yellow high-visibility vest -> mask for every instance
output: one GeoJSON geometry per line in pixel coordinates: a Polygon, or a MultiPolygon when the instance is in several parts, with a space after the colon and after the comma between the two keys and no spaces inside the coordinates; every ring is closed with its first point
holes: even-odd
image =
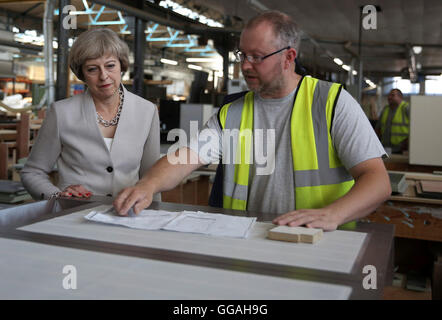
{"type": "MultiPolygon", "coordinates": [[[[391,128],[391,137],[390,142],[392,146],[399,146],[403,141],[409,137],[409,126],[410,122],[406,112],[406,109],[409,103],[402,101],[395,111],[394,115],[392,119],[391,128]]],[[[381,117],[381,133],[383,136],[387,126],[387,121],[390,110],[390,107],[386,106],[383,111],[381,117]]]]}
{"type": "MultiPolygon", "coordinates": [[[[327,82],[310,77],[303,77],[298,85],[291,116],[291,139],[296,209],[311,209],[324,207],[345,195],[353,186],[354,180],[342,164],[332,143],[331,131],[334,108],[342,86],[339,84],[327,82]]],[[[252,157],[253,129],[254,93],[249,91],[246,95],[222,107],[219,113],[219,120],[224,134],[229,131],[237,130],[237,144],[229,151],[228,160],[223,153],[224,170],[223,191],[223,207],[228,209],[247,210],[250,162],[252,157]]]]}

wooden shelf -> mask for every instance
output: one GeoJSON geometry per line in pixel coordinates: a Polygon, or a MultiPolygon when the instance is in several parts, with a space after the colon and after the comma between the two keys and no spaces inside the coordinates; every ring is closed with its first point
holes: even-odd
{"type": "Polygon", "coordinates": [[[3,90],[3,91],[8,94],[15,94],[26,93],[30,93],[30,90],[28,89],[19,89],[13,90],[15,89],[7,89],[9,88],[3,90]]]}
{"type": "Polygon", "coordinates": [[[402,172],[400,171],[390,171],[388,172],[400,173],[405,174],[406,181],[408,185],[407,190],[403,194],[395,195],[390,196],[390,200],[409,202],[421,203],[430,204],[437,204],[442,205],[442,200],[438,199],[425,198],[423,197],[417,197],[415,189],[416,181],[421,180],[442,181],[442,176],[425,173],[402,172]]]}
{"type": "Polygon", "coordinates": [[[18,78],[0,78],[0,81],[10,82],[25,83],[31,84],[32,82],[32,81],[26,78],[20,77],[16,77],[18,78]]]}
{"type": "Polygon", "coordinates": [[[28,94],[32,91],[29,89],[20,89],[16,88],[16,84],[23,83],[27,84],[24,86],[28,88],[31,83],[32,85],[32,81],[27,78],[21,77],[19,76],[14,78],[12,77],[6,77],[0,78],[0,82],[5,83],[12,83],[13,87],[11,88],[6,85],[5,84],[5,88],[1,89],[8,95],[13,94],[28,94]]]}

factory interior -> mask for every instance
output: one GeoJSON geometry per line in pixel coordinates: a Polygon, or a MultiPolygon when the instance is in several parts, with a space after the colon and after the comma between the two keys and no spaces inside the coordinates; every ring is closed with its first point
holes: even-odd
{"type": "MultiPolygon", "coordinates": [[[[0,0],[0,260],[12,262],[0,264],[0,300],[29,299],[259,300],[260,306],[273,300],[442,300],[442,2],[438,0],[377,0],[301,1],[275,0],[0,0]],[[175,185],[156,193],[149,208],[167,214],[182,212],[162,229],[119,219],[117,214],[93,222],[91,213],[114,207],[122,189],[140,185],[145,158],[156,158],[147,167],[160,168],[157,164],[184,144],[191,145],[194,137],[209,125],[224,131],[238,105],[246,109],[248,96],[260,101],[252,87],[261,68],[289,54],[295,55],[295,73],[299,78],[293,111],[302,97],[308,79],[318,79],[318,86],[340,85],[335,101],[330,88],[326,106],[334,122],[344,91],[363,119],[350,135],[356,136],[368,130],[383,149],[377,159],[388,174],[390,193],[364,214],[330,231],[322,227],[315,236],[306,231],[295,240],[266,237],[278,212],[267,212],[286,205],[241,207],[226,204],[226,176],[232,174],[232,188],[241,187],[242,165],[205,163],[184,174],[166,167],[175,185]],[[115,76],[107,61],[97,77],[85,63],[102,59],[96,56],[85,59],[78,72],[73,71],[73,44],[83,33],[102,28],[112,30],[129,49],[127,64],[120,58],[121,73],[115,76]],[[299,49],[289,45],[279,51],[251,50],[246,35],[257,27],[247,21],[266,12],[278,11],[290,17],[297,25],[299,49]],[[100,110],[91,81],[102,81],[104,76],[118,77],[120,100],[115,126],[100,110]],[[215,235],[198,229],[202,213],[238,219],[252,219],[250,227],[242,237],[228,236],[239,230],[220,227],[215,235]],[[89,124],[82,120],[88,101],[98,119],[89,124]],[[219,207],[212,206],[220,176],[224,181],[219,207]],[[102,167],[103,187],[94,189],[97,165],[102,167]],[[149,106],[129,120],[130,103],[136,107],[149,106]],[[94,132],[104,134],[99,143],[92,142],[94,132]],[[155,140],[148,151],[145,134],[155,140]],[[72,269],[77,275],[65,286],[72,269]],[[103,143],[113,138],[112,149],[103,143]],[[136,165],[129,159],[143,156],[136,165]],[[142,116],[150,117],[144,126],[142,116]],[[38,269],[34,277],[25,276],[38,269]]],[[[245,204],[252,205],[252,197],[286,202],[280,192],[290,181],[258,192],[248,179],[245,204]]],[[[327,162],[344,147],[335,146],[333,127],[327,122],[325,143],[327,162]]],[[[264,309],[218,309],[218,315],[263,313],[264,309]]],[[[373,142],[344,149],[367,154],[373,142]]],[[[297,192],[297,159],[293,150],[294,167],[290,166],[297,192]]],[[[381,189],[374,187],[364,190],[367,200],[381,189]]],[[[291,120],[292,140],[299,120],[291,120]]],[[[313,139],[318,139],[315,122],[311,127],[313,139]]],[[[243,131],[244,113],[237,120],[243,131]]],[[[274,177],[278,183],[291,173],[274,177]]],[[[313,105],[322,99],[316,90],[313,105]]],[[[315,158],[322,145],[316,140],[315,158]]],[[[346,168],[358,184],[358,178],[350,168],[346,168]]],[[[308,163],[306,141],[302,150],[308,163]]],[[[345,113],[342,126],[350,126],[345,113]]],[[[252,164],[250,175],[260,168],[252,164]]],[[[268,44],[262,34],[263,49],[268,44]]],[[[307,130],[302,135],[310,142],[307,130]]]]}

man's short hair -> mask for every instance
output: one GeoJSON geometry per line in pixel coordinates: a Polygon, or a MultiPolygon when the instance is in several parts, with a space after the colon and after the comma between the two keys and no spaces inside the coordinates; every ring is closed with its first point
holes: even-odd
{"type": "Polygon", "coordinates": [[[297,25],[291,17],[279,11],[265,11],[248,21],[244,29],[247,29],[258,25],[263,22],[269,22],[273,27],[274,34],[279,37],[279,43],[278,43],[281,47],[288,46],[295,49],[298,52],[300,44],[300,37],[297,25]]]}
{"type": "Polygon", "coordinates": [[[80,80],[84,81],[84,76],[82,70],[82,66],[87,60],[99,58],[106,54],[111,54],[115,56],[119,59],[121,67],[121,71],[124,72],[128,70],[129,66],[129,49],[127,44],[122,40],[119,37],[114,31],[106,28],[94,28],[96,29],[91,29],[83,33],[76,39],[71,48],[69,55],[69,63],[72,71],[80,80]]]}
{"type": "Polygon", "coordinates": [[[403,94],[400,89],[394,88],[396,89],[393,89],[389,92],[397,91],[402,98],[403,96],[403,94]]]}

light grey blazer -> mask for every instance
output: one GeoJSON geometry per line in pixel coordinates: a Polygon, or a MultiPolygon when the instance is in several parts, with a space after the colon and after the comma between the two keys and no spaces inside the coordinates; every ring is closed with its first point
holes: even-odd
{"type": "Polygon", "coordinates": [[[124,101],[121,114],[110,153],[98,126],[95,106],[90,93],[86,92],[54,103],[47,114],[31,152],[21,174],[22,183],[34,199],[48,198],[52,193],[63,190],[70,185],[80,184],[96,195],[103,195],[116,196],[123,188],[134,185],[145,172],[160,158],[160,139],[159,118],[156,106],[150,102],[127,91],[123,86],[124,94],[124,101]],[[58,167],[59,181],[57,186],[53,185],[50,180],[48,175],[53,169],[56,162],[58,167]]]}

